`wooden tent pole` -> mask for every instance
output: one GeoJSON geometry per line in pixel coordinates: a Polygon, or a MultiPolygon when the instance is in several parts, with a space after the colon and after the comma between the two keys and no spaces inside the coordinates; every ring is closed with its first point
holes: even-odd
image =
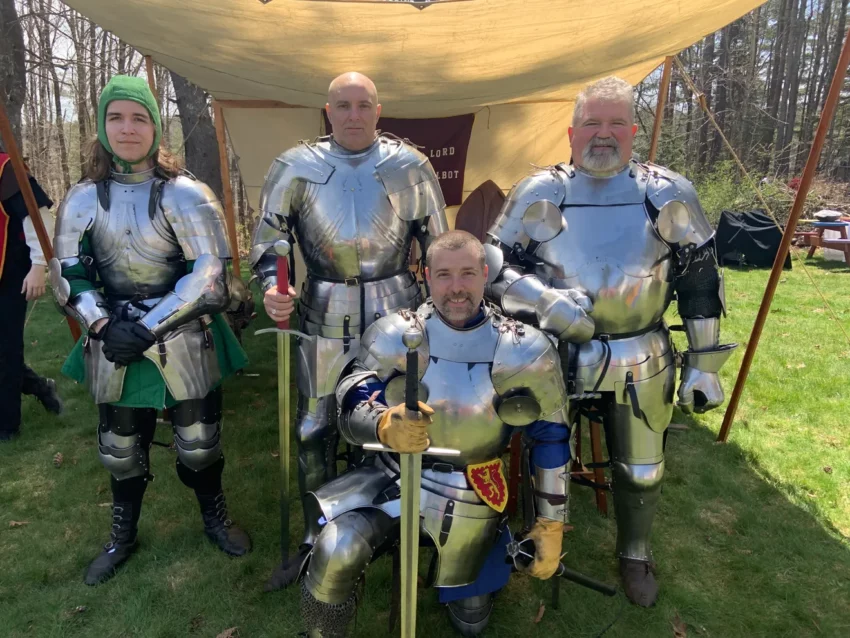
{"type": "Polygon", "coordinates": [[[218,101],[213,99],[214,119],[220,163],[220,168],[224,201],[224,210],[228,234],[232,249],[232,265],[233,271],[236,275],[241,277],[238,240],[235,223],[233,200],[228,159],[226,145],[226,131],[223,110],[218,101]]]}
{"type": "Polygon", "coordinates": [[[797,223],[803,211],[805,201],[817,168],[824,143],[834,115],[850,59],[850,30],[847,30],[844,42],[811,148],[791,211],[770,275],[765,293],[749,339],[733,393],[730,399],[717,440],[726,443],[747,378],[775,292],[797,223]]]}
{"type": "MultiPolygon", "coordinates": [[[[5,104],[5,98],[0,97],[0,135],[10,159],[11,164],[26,205],[28,214],[33,224],[40,245],[45,258],[48,261],[53,258],[53,252],[51,242],[41,217],[37,203],[28,178],[28,174],[12,130],[5,104]]],[[[69,317],[66,318],[72,335],[75,341],[80,338],[80,330],[78,324],[69,317]]]]}
{"type": "Polygon", "coordinates": [[[667,56],[664,61],[662,74],[658,97],[650,147],[648,157],[648,162],[655,162],[657,150],[658,142],[660,135],[663,118],[664,109],[666,104],[667,95],[669,88],[673,60],[673,56],[667,56]]]}
{"type": "MultiPolygon", "coordinates": [[[[154,70],[153,61],[150,55],[145,55],[144,57],[146,69],[147,79],[150,89],[156,100],[157,96],[157,93],[154,70]]],[[[159,105],[159,106],[161,110],[161,105],[159,105]]]]}

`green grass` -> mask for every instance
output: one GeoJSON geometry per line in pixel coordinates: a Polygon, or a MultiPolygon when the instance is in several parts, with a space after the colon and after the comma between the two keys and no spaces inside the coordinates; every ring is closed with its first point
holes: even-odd
{"type": "MultiPolygon", "coordinates": [[[[850,430],[847,426],[850,345],[830,318],[802,270],[796,267],[783,275],[728,445],[713,443],[723,417],[720,411],[688,420],[677,412],[673,420],[690,428],[670,433],[667,451],[667,480],[653,533],[661,592],[657,606],[648,610],[627,606],[607,636],[673,636],[675,622],[691,636],[849,636],[850,628],[850,430]]],[[[274,337],[245,337],[254,377],[242,376],[227,383],[225,395],[225,486],[233,517],[252,534],[256,549],[245,559],[229,559],[205,541],[194,497],[175,476],[173,451],[154,446],[151,459],[156,480],[147,492],[140,528],[141,549],[113,581],[93,589],[81,583],[84,569],[106,538],[110,501],[108,475],[98,463],[95,444],[96,412],[85,389],[59,379],[67,410],[59,419],[49,416],[31,398],[25,398],[23,436],[14,443],[0,445],[0,636],[151,636],[214,636],[234,626],[242,637],[293,636],[300,630],[297,590],[263,595],[261,586],[278,561],[278,474],[274,337]],[[58,451],[65,461],[57,470],[51,461],[58,451]]],[[[618,614],[621,603],[564,582],[558,611],[550,608],[550,585],[516,576],[498,599],[488,636],[592,636],[618,614]],[[542,600],[548,607],[540,623],[533,622],[542,600]]],[[[613,582],[616,578],[614,521],[597,515],[589,489],[574,488],[573,531],[566,539],[567,562],[579,570],[613,582]]],[[[767,278],[767,271],[727,271],[729,317],[724,324],[724,339],[743,343],[721,374],[729,396],[767,278]]],[[[36,305],[27,328],[27,361],[38,371],[55,377],[71,344],[67,327],[48,300],[36,305]]],[[[372,638],[385,636],[390,587],[389,560],[383,559],[370,568],[354,635],[372,638]]],[[[810,269],[846,329],[850,332],[850,270],[815,259],[810,269]]],[[[419,633],[430,638],[454,636],[433,591],[423,591],[419,609],[419,633]]],[[[168,442],[171,430],[160,427],[156,438],[168,442]]],[[[251,330],[269,325],[262,316],[251,330]]]]}

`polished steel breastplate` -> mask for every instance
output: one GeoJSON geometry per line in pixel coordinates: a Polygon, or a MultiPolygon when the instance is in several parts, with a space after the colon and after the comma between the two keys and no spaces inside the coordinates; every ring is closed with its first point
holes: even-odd
{"type": "Polygon", "coordinates": [[[541,245],[536,252],[536,257],[545,264],[538,269],[538,276],[556,288],[575,288],[589,296],[594,306],[592,316],[596,325],[596,333],[619,334],[640,331],[659,322],[672,298],[671,250],[658,237],[648,218],[643,204],[628,204],[617,206],[579,206],[562,209],[568,228],[552,240],[541,245]]]}
{"type": "Polygon", "coordinates": [[[335,280],[357,277],[368,279],[384,278],[399,272],[407,267],[412,237],[411,222],[400,219],[393,209],[383,184],[376,173],[376,166],[382,158],[386,146],[379,142],[362,153],[342,155],[333,151],[329,142],[321,142],[315,148],[326,162],[334,166],[333,174],[325,184],[308,183],[294,225],[294,232],[301,247],[308,273],[317,277],[335,280]]]}
{"type": "Polygon", "coordinates": [[[173,289],[176,281],[187,272],[179,244],[161,210],[158,207],[152,220],[149,216],[149,202],[153,179],[137,183],[122,183],[112,180],[108,181],[109,193],[109,210],[104,210],[99,206],[91,232],[92,249],[99,277],[103,282],[107,296],[160,295],[173,289]]]}

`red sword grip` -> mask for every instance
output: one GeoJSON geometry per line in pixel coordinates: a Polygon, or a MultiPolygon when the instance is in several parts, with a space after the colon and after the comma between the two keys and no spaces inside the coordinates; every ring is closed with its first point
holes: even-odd
{"type": "MultiPolygon", "coordinates": [[[[277,256],[277,272],[278,292],[282,294],[286,294],[289,287],[289,263],[287,257],[277,256]]],[[[284,321],[277,322],[277,327],[280,329],[290,329],[289,318],[284,321]]]]}

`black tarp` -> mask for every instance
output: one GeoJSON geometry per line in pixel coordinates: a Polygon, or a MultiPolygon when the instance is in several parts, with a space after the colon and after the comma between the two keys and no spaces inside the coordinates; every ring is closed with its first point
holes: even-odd
{"type": "MultiPolygon", "coordinates": [[[[768,215],[760,211],[742,212],[722,211],[716,234],[716,248],[720,265],[738,265],[765,268],[772,268],[782,237],[782,232],[768,215]]],[[[784,269],[792,269],[790,254],[786,257],[784,269]]]]}

